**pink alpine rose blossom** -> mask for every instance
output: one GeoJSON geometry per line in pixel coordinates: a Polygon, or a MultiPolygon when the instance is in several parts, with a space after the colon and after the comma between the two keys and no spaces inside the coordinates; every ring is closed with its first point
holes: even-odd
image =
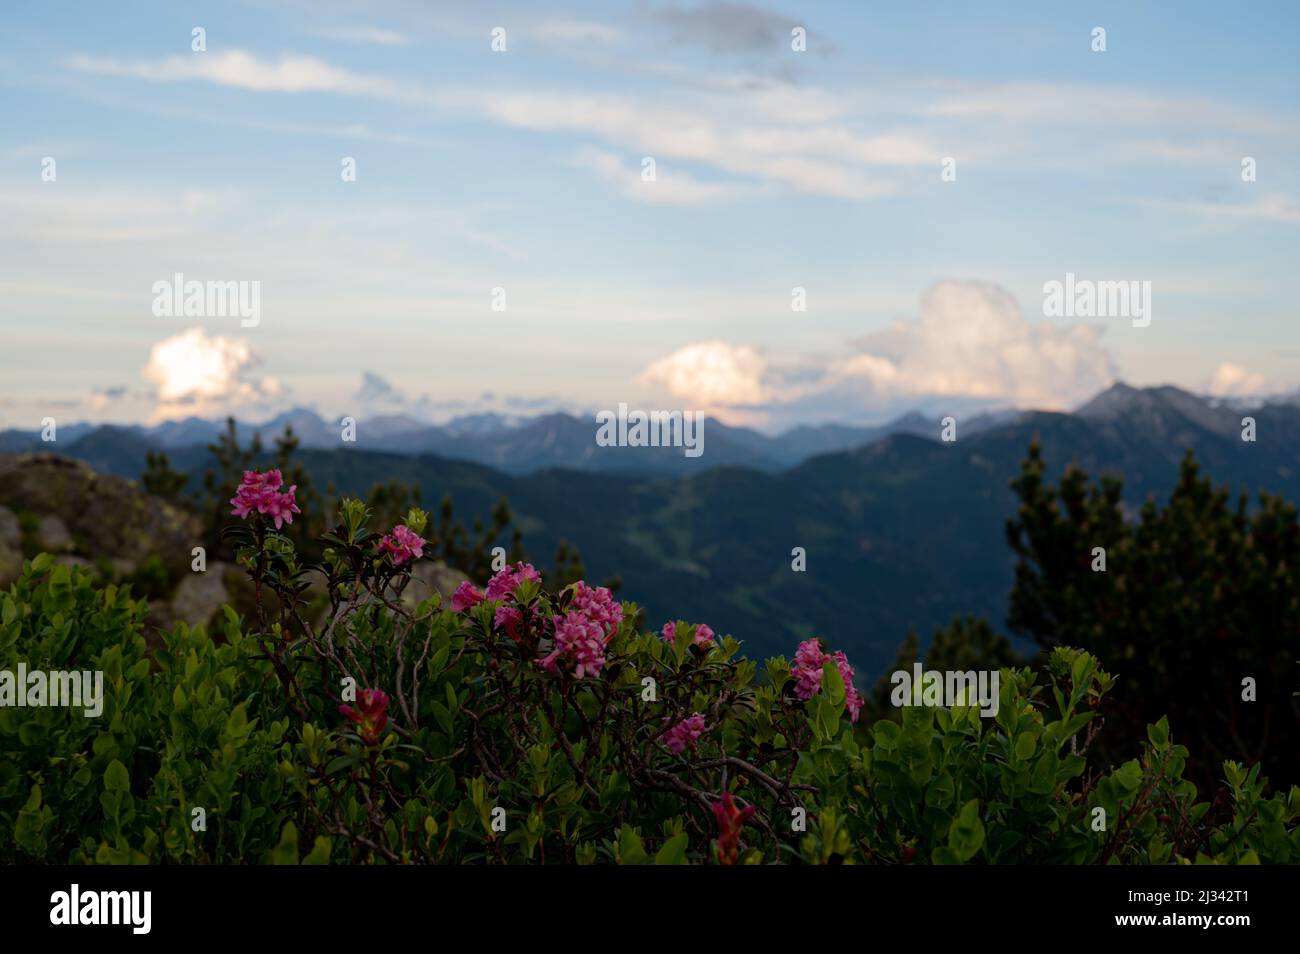
{"type": "Polygon", "coordinates": [[[519,585],[526,580],[530,580],[540,583],[541,579],[540,573],[531,565],[520,562],[514,567],[507,566],[495,574],[488,584],[485,595],[487,600],[500,601],[511,598],[519,585]]]}
{"type": "Polygon", "coordinates": [[[623,617],[623,609],[621,603],[614,599],[610,591],[604,587],[592,588],[583,581],[578,581],[573,588],[573,597],[569,607],[571,611],[580,612],[593,622],[599,624],[607,635],[611,635],[619,626],[623,617]]]}
{"type": "Polygon", "coordinates": [[[608,638],[601,624],[591,620],[581,612],[569,611],[562,617],[554,617],[555,633],[553,651],[538,662],[541,667],[551,672],[556,672],[561,661],[573,663],[573,675],[579,679],[589,676],[599,676],[605,662],[605,652],[608,638]]]}
{"type": "Polygon", "coordinates": [[[668,749],[675,754],[680,754],[686,747],[694,745],[705,730],[705,718],[703,714],[697,713],[688,718],[684,719],[665,730],[661,736],[661,740],[668,749]]]}
{"type": "Polygon", "coordinates": [[[864,701],[853,683],[854,671],[843,651],[838,651],[832,655],[826,654],[817,639],[809,639],[799,645],[791,672],[796,681],[795,692],[798,698],[805,701],[822,691],[823,666],[827,660],[834,660],[845,687],[845,703],[853,723],[857,721],[864,701]]]}
{"type": "Polygon", "coordinates": [[[399,524],[393,528],[391,533],[383,537],[378,546],[378,551],[392,553],[394,564],[399,565],[418,559],[422,555],[422,551],[427,541],[404,525],[399,524]]]}
{"type": "Polygon", "coordinates": [[[296,484],[281,492],[283,478],[279,469],[272,469],[263,474],[256,471],[245,471],[235,496],[231,500],[233,515],[242,519],[254,512],[270,517],[274,522],[277,530],[285,523],[292,523],[292,515],[301,512],[296,503],[296,484]]]}
{"type": "Polygon", "coordinates": [[[494,621],[497,628],[503,630],[513,641],[520,642],[523,637],[523,611],[518,608],[502,606],[497,608],[494,617],[494,621]]]}
{"type": "Polygon", "coordinates": [[[461,582],[453,594],[452,599],[452,607],[453,611],[460,613],[473,606],[484,601],[485,597],[484,593],[473,586],[470,581],[466,580],[461,582]]]}
{"type": "MultiPolygon", "coordinates": [[[[707,624],[701,623],[696,626],[694,638],[694,644],[706,649],[714,646],[716,641],[715,633],[707,624]]],[[[674,644],[676,635],[676,623],[671,621],[664,624],[660,634],[661,639],[666,643],[674,644]]]]}

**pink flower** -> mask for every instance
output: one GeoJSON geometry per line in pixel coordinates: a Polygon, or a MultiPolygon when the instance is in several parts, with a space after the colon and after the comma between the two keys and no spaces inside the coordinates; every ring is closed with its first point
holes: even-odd
{"type": "Polygon", "coordinates": [[[523,613],[519,608],[502,606],[497,608],[494,618],[496,627],[503,630],[509,637],[517,642],[521,641],[523,637],[523,613]]]}
{"type": "MultiPolygon", "coordinates": [[[[701,623],[696,626],[694,638],[694,644],[703,648],[712,648],[715,644],[715,632],[706,624],[701,623]]],[[[660,634],[662,640],[670,644],[675,643],[676,629],[676,623],[670,621],[664,624],[660,634]]]]}
{"type": "Polygon", "coordinates": [[[854,671],[843,651],[837,651],[833,656],[845,687],[846,695],[846,704],[851,716],[851,722],[856,723],[863,704],[863,699],[854,685],[854,671]]]}
{"type": "Polygon", "coordinates": [[[396,566],[419,558],[427,541],[404,525],[399,524],[393,528],[391,533],[382,538],[378,546],[378,551],[391,553],[396,566]]]}
{"type": "Polygon", "coordinates": [[[605,651],[608,638],[601,624],[590,619],[581,612],[569,611],[562,617],[554,617],[555,630],[553,651],[538,663],[547,671],[556,672],[560,661],[572,663],[574,677],[580,679],[586,676],[599,676],[605,662],[605,651]]]}
{"type": "Polygon", "coordinates": [[[611,635],[619,626],[623,617],[623,609],[620,603],[614,599],[610,591],[605,587],[591,588],[583,581],[579,581],[573,585],[573,596],[569,609],[582,613],[591,621],[599,624],[607,635],[611,635]]]}
{"type": "Polygon", "coordinates": [[[486,599],[497,601],[504,600],[512,597],[519,585],[526,580],[530,580],[540,583],[541,577],[537,570],[531,565],[520,562],[514,567],[507,566],[493,576],[486,589],[486,599]]]}
{"type": "Polygon", "coordinates": [[[739,807],[729,791],[724,791],[719,801],[711,804],[718,827],[717,850],[717,859],[720,864],[733,865],[737,863],[739,855],[739,841],[741,829],[755,811],[754,806],[739,807]]]}
{"type": "Polygon", "coordinates": [[[292,514],[301,512],[295,503],[296,485],[290,486],[287,491],[279,492],[284,480],[278,468],[264,474],[254,471],[245,471],[235,496],[231,501],[233,515],[242,519],[254,512],[271,517],[279,530],[284,523],[292,523],[292,514]]]}
{"type": "Polygon", "coordinates": [[[583,581],[573,584],[573,595],[565,615],[552,617],[555,627],[554,645],[551,653],[539,661],[539,665],[554,673],[562,660],[572,663],[575,677],[582,678],[586,675],[599,676],[605,662],[606,648],[623,619],[623,608],[606,587],[592,588],[583,581]]]}
{"type": "Polygon", "coordinates": [[[703,714],[697,713],[690,717],[682,720],[664,731],[661,736],[661,740],[668,749],[675,754],[680,754],[687,746],[693,746],[705,730],[705,718],[703,714]]]}
{"type": "Polygon", "coordinates": [[[806,700],[822,691],[823,666],[828,659],[834,661],[844,683],[846,696],[845,703],[850,713],[852,723],[856,722],[864,701],[853,683],[854,672],[843,651],[837,651],[832,657],[826,654],[817,639],[809,639],[800,644],[796,652],[791,674],[796,679],[795,692],[799,699],[806,700]]]}
{"type": "Polygon", "coordinates": [[[473,586],[471,582],[466,580],[459,584],[452,597],[452,610],[458,613],[463,612],[467,609],[484,601],[485,597],[484,593],[473,586]]]}
{"type": "Polygon", "coordinates": [[[376,745],[388,721],[386,711],[389,700],[387,694],[379,690],[363,689],[358,693],[357,708],[345,705],[339,707],[339,712],[356,725],[359,736],[368,745],[376,745]]]}

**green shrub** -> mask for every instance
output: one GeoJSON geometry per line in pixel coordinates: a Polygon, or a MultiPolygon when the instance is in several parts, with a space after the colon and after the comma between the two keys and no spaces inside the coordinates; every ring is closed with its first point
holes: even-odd
{"type": "MultiPolygon", "coordinates": [[[[112,585],[96,590],[88,575],[39,556],[0,600],[0,669],[103,669],[107,699],[98,719],[64,708],[0,709],[0,861],[140,862],[861,863],[1294,863],[1300,860],[1300,789],[1270,796],[1259,769],[1224,763],[1228,797],[1213,812],[1182,775],[1188,755],[1163,719],[1148,727],[1141,757],[1092,775],[1085,772],[1086,751],[1106,731],[1096,713],[1113,680],[1088,653],[1057,647],[1039,670],[1003,668],[995,718],[963,705],[902,707],[897,721],[852,722],[858,694],[840,675],[851,670],[812,644],[760,667],[739,654],[739,643],[688,623],[668,628],[668,636],[637,630],[638,609],[580,583],[548,592],[524,564],[501,569],[485,593],[467,585],[448,609],[437,596],[407,610],[400,597],[410,578],[403,533],[373,534],[364,505],[346,500],[318,566],[302,566],[289,539],[256,513],[228,535],[257,592],[255,618],[245,621],[227,609],[220,646],[201,628],[177,627],[151,655],[141,634],[144,607],[112,585]],[[298,612],[310,573],[322,575],[331,606],[322,622],[308,625],[298,612]],[[195,830],[195,808],[204,810],[207,830],[195,830]]],[[[403,530],[418,540],[426,516],[413,509],[403,530]]]]}

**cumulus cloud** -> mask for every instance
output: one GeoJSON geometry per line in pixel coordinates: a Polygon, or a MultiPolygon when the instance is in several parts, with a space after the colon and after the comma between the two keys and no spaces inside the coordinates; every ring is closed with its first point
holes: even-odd
{"type": "Polygon", "coordinates": [[[255,378],[252,372],[259,362],[246,339],[211,335],[198,326],[153,344],[142,374],[143,379],[155,387],[157,403],[153,416],[154,421],[192,415],[203,416],[219,413],[238,405],[278,397],[284,390],[276,379],[269,377],[255,378]]]}
{"type": "Polygon", "coordinates": [[[792,419],[851,420],[882,416],[910,409],[1010,406],[1063,410],[1093,395],[1116,380],[1111,356],[1100,342],[1104,328],[1080,324],[1061,326],[1050,321],[1025,319],[1011,294],[992,284],[950,280],[937,283],[923,295],[918,315],[851,343],[842,354],[789,356],[775,362],[755,348],[716,341],[685,346],[647,367],[640,383],[663,387],[678,400],[707,407],[764,412],[771,423],[792,419]]]}
{"type": "Polygon", "coordinates": [[[1263,394],[1269,386],[1266,377],[1262,374],[1251,372],[1231,362],[1223,362],[1214,371],[1207,388],[1209,394],[1216,397],[1242,397],[1263,394]]]}
{"type": "Polygon", "coordinates": [[[709,341],[686,346],[647,367],[638,379],[638,383],[648,386],[661,386],[675,397],[685,399],[691,408],[706,410],[720,407],[757,404],[768,399],[763,382],[767,369],[767,362],[759,351],[751,347],[718,341],[709,341]]]}

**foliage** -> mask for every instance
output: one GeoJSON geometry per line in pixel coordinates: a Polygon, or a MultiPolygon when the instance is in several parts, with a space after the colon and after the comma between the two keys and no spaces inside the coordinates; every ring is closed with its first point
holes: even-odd
{"type": "Polygon", "coordinates": [[[1300,699],[1294,693],[1300,644],[1300,527],[1295,506],[1265,493],[1253,509],[1244,493],[1233,504],[1226,489],[1216,490],[1187,453],[1179,481],[1165,507],[1148,500],[1135,520],[1125,520],[1119,479],[1107,476],[1094,485],[1079,467],[1068,468],[1057,489],[1044,482],[1045,464],[1035,443],[1014,486],[1020,501],[1018,515],[1008,523],[1007,537],[1018,559],[1009,615],[1010,626],[1048,648],[1064,644],[1085,649],[1122,676],[1106,710],[1107,729],[1096,750],[1103,763],[1133,756],[1145,737],[1142,727],[1163,715],[1198,749],[1191,773],[1202,785],[1212,783],[1224,759],[1267,764],[1284,783],[1298,780],[1295,754],[1300,748],[1300,699]],[[1095,570],[1098,547],[1105,549],[1105,571],[1095,570]],[[1251,699],[1242,681],[1255,681],[1251,699]]]}
{"type": "Polygon", "coordinates": [[[177,471],[172,468],[170,459],[166,453],[161,451],[155,452],[151,450],[146,453],[146,467],[141,477],[141,484],[147,493],[169,500],[174,502],[189,479],[188,475],[177,471]]]}
{"type": "MultiPolygon", "coordinates": [[[[1269,796],[1260,771],[1225,763],[1226,797],[1212,808],[1182,776],[1188,755],[1162,718],[1150,725],[1139,757],[1100,771],[1087,769],[1086,751],[1109,731],[1096,716],[1112,681],[1091,654],[1058,646],[1041,670],[1003,668],[998,713],[986,719],[973,708],[904,707],[898,721],[853,724],[839,667],[829,659],[810,698],[800,701],[788,660],[773,657],[762,667],[740,655],[735,639],[706,637],[689,623],[670,628],[671,641],[637,627],[638,610],[582,583],[547,590],[529,567],[507,567],[482,593],[467,585],[448,608],[436,596],[409,610],[401,600],[413,562],[396,563],[362,502],[346,499],[314,565],[300,558],[290,537],[255,514],[226,535],[263,599],[249,621],[227,609],[219,637],[178,626],[151,657],[140,634],[144,607],[115,586],[95,589],[86,574],[38,556],[0,601],[0,669],[103,669],[107,696],[101,718],[62,708],[0,709],[0,861],[708,863],[1119,863],[1300,862],[1300,788],[1269,796]],[[330,609],[318,624],[298,613],[309,575],[323,578],[330,609]],[[194,830],[195,808],[204,809],[207,830],[194,830]]],[[[424,533],[427,515],[412,508],[402,525],[424,533]]]]}

